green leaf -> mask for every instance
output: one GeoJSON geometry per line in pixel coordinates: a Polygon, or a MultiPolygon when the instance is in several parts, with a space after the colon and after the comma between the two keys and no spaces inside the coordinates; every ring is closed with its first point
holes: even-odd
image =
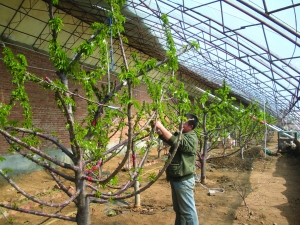
{"type": "MultiPolygon", "coordinates": [[[[55,30],[56,32],[60,32],[63,25],[63,21],[61,20],[59,16],[58,16],[56,17],[55,17],[51,20],[49,20],[49,24],[52,30],[55,30]]],[[[58,1],[57,2],[58,4],[58,1]]]]}
{"type": "Polygon", "coordinates": [[[150,173],[147,178],[149,182],[150,181],[155,181],[156,179],[156,173],[152,172],[154,173],[150,173]]]}

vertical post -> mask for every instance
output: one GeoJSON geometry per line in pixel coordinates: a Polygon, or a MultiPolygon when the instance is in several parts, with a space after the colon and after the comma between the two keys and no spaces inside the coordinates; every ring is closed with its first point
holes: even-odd
{"type": "Polygon", "coordinates": [[[265,130],[265,134],[264,143],[265,141],[264,146],[264,156],[266,159],[266,147],[267,143],[266,145],[267,141],[267,126],[265,114],[266,101],[264,101],[264,120],[265,130]]]}

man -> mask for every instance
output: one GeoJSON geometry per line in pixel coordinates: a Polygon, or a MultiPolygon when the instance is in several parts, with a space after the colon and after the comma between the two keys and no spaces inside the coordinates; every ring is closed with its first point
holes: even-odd
{"type": "MultiPolygon", "coordinates": [[[[191,114],[186,114],[187,121],[184,122],[182,128],[182,137],[180,141],[179,146],[175,155],[171,163],[166,170],[167,178],[171,185],[172,193],[173,208],[176,213],[175,225],[197,225],[199,224],[194,198],[194,193],[193,193],[195,184],[194,173],[196,170],[195,164],[197,148],[198,148],[198,139],[195,131],[194,130],[198,123],[198,119],[195,115],[191,114]]],[[[168,131],[161,123],[160,121],[156,121],[154,125],[155,125],[156,131],[159,135],[159,138],[168,143],[171,147],[169,151],[171,155],[175,149],[179,135],[179,133],[177,132],[173,134],[168,131]]]]}

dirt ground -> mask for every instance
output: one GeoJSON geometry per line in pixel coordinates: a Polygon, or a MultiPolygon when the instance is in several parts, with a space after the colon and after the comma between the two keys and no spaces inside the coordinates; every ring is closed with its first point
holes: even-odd
{"type": "MultiPolygon", "coordinates": [[[[198,183],[195,188],[195,198],[200,224],[205,225],[294,225],[300,224],[300,191],[299,187],[300,179],[300,158],[289,155],[264,156],[261,146],[255,146],[245,153],[243,161],[239,156],[210,160],[207,169],[207,182],[205,186],[198,183]],[[213,192],[213,190],[224,190],[225,192],[213,192]]],[[[175,215],[172,209],[171,192],[169,183],[165,179],[163,175],[154,185],[141,194],[142,209],[133,209],[134,198],[112,204],[91,204],[92,225],[100,224],[107,225],[169,225],[173,224],[175,215]]],[[[14,176],[14,181],[32,194],[54,202],[61,202],[63,198],[63,192],[54,188],[55,184],[44,170],[32,173],[14,176]]],[[[29,201],[16,192],[3,178],[0,182],[0,201],[6,203],[17,202],[18,206],[28,209],[47,210],[29,201]]],[[[0,208],[0,225],[8,224],[23,225],[40,224],[45,218],[0,208]]],[[[156,159],[157,152],[153,151],[149,162],[145,168],[143,178],[146,178],[149,173],[156,172],[162,167],[165,159],[156,159]]],[[[53,224],[67,225],[75,223],[54,219],[49,219],[41,224],[48,225],[53,224]]],[[[75,215],[76,211],[75,206],[69,206],[61,211],[61,215],[75,215]]],[[[277,143],[275,139],[268,143],[267,149],[276,152],[277,143]]],[[[211,157],[218,155],[218,151],[211,153],[211,157]]],[[[55,208],[52,212],[59,210],[55,208]]]]}

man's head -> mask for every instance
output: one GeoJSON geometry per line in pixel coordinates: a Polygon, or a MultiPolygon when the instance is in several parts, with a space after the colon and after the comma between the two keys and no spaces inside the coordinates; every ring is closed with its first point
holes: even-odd
{"type": "Polygon", "coordinates": [[[185,133],[186,133],[192,130],[198,125],[198,121],[199,121],[196,115],[188,113],[184,116],[188,119],[187,120],[184,124],[183,122],[182,132],[185,133]]]}

